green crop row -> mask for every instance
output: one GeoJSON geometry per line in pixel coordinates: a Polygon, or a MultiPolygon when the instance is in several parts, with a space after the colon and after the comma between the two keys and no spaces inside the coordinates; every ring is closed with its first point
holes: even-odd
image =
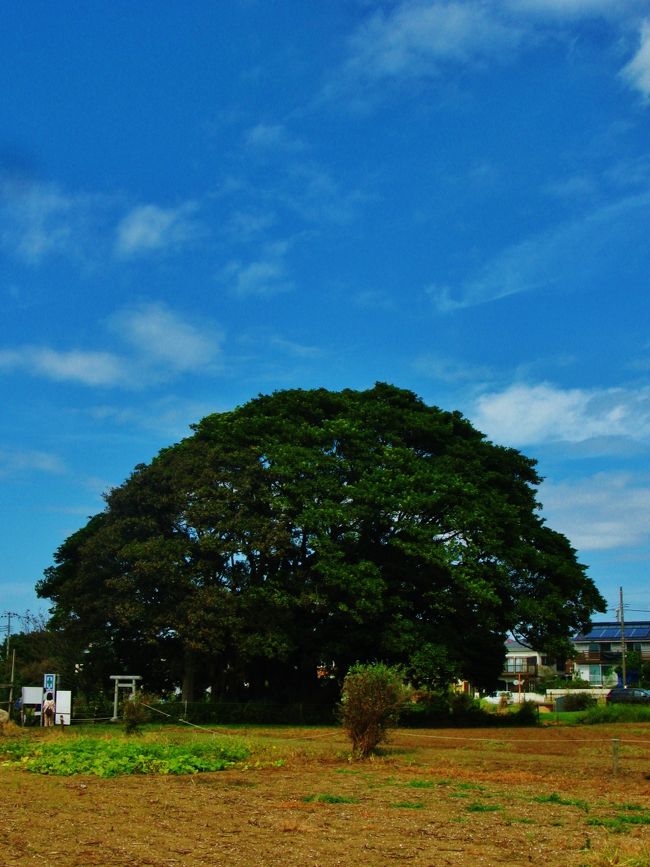
{"type": "Polygon", "coordinates": [[[244,743],[235,739],[225,739],[188,743],[180,745],[162,741],[148,742],[112,738],[108,739],[82,737],[48,742],[31,739],[22,739],[2,744],[1,752],[6,764],[18,766],[35,773],[68,776],[76,774],[89,774],[101,777],[111,777],[126,774],[191,774],[201,772],[222,770],[247,758],[249,751],[244,743]]]}

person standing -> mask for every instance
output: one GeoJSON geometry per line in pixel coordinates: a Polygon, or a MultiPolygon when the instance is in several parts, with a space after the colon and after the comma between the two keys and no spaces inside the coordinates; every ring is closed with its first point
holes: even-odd
{"type": "Polygon", "coordinates": [[[46,695],[46,699],[43,703],[42,707],[43,725],[46,727],[51,727],[54,725],[55,713],[55,703],[52,692],[48,692],[46,695]]]}

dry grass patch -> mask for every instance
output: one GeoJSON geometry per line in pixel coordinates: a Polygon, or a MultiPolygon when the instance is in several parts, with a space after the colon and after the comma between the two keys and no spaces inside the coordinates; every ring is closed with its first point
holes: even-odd
{"type": "MultiPolygon", "coordinates": [[[[576,738],[585,732],[559,729],[511,730],[495,739],[493,730],[396,732],[383,754],[363,762],[351,762],[345,735],[337,729],[238,729],[236,734],[248,743],[252,754],[240,765],[220,772],[173,777],[129,776],[107,779],[85,776],[64,778],[40,777],[8,767],[0,768],[0,863],[10,867],[59,858],[72,867],[101,864],[122,865],[279,865],[302,867],[360,864],[369,865],[520,865],[541,864],[567,867],[648,866],[650,783],[645,776],[650,766],[650,730],[637,728],[615,778],[611,771],[611,738],[630,736],[624,728],[589,730],[589,749],[576,750],[576,738]]],[[[182,742],[186,732],[167,733],[182,742]]]]}

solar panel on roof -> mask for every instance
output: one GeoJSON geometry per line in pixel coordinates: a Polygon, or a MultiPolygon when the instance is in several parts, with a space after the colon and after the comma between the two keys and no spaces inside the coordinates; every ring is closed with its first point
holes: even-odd
{"type": "MultiPolygon", "coordinates": [[[[593,624],[591,629],[580,633],[575,636],[574,641],[583,643],[585,642],[612,641],[617,642],[621,640],[621,626],[617,623],[607,623],[593,624]]],[[[646,641],[650,641],[650,622],[646,621],[632,621],[625,625],[625,634],[626,640],[646,641]]]]}
{"type": "Polygon", "coordinates": [[[592,630],[588,635],[589,638],[599,640],[611,640],[620,638],[620,627],[600,627],[592,630]]]}
{"type": "Polygon", "coordinates": [[[625,631],[626,637],[641,639],[646,639],[650,637],[650,629],[647,627],[642,627],[639,626],[635,627],[626,628],[625,631]]]}

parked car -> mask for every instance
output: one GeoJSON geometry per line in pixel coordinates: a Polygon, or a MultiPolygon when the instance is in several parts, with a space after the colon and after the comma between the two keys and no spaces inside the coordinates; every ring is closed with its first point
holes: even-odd
{"type": "Polygon", "coordinates": [[[616,687],[607,694],[606,699],[606,703],[623,703],[650,704],[650,690],[635,688],[630,688],[616,687]]]}

